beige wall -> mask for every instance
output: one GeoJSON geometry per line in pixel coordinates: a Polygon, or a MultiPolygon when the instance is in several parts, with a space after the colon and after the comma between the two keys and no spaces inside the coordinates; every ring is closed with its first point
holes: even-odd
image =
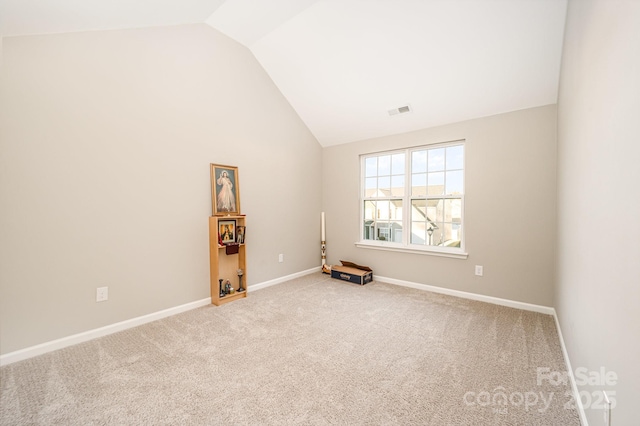
{"type": "MultiPolygon", "coordinates": [[[[638,424],[637,402],[640,398],[640,192],[640,151],[638,122],[640,118],[640,1],[570,0],[568,10],[559,99],[558,210],[558,266],[556,308],[573,369],[582,368],[599,373],[601,367],[618,375],[617,384],[603,387],[616,394],[617,404],[612,417],[614,425],[638,424]]],[[[590,426],[604,425],[602,409],[591,406],[586,411],[590,426]]],[[[602,386],[581,386],[585,402],[590,398],[600,402],[602,386]]]]}
{"type": "Polygon", "coordinates": [[[323,150],[323,203],[327,218],[327,262],[334,265],[343,259],[371,266],[375,275],[402,280],[547,306],[552,306],[554,266],[556,191],[556,107],[551,105],[402,134],[331,147],[323,150]],[[465,202],[466,248],[469,255],[467,260],[357,248],[353,245],[359,238],[359,154],[460,139],[466,139],[466,195],[465,202]],[[484,277],[474,276],[474,265],[484,265],[484,277]]]}
{"type": "Polygon", "coordinates": [[[321,147],[248,50],[204,24],[147,29],[3,38],[1,150],[0,154],[0,331],[1,353],[5,353],[204,298],[209,296],[208,218],[211,213],[209,162],[239,166],[242,211],[247,214],[248,285],[259,283],[318,266],[319,214],[321,210],[321,147]],[[94,301],[98,286],[109,286],[109,300],[101,304],[94,301]],[[285,253],[285,263],[278,263],[278,253],[285,253]]]}

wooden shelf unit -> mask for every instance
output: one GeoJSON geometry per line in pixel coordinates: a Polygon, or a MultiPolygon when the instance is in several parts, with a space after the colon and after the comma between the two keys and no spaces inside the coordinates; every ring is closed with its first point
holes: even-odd
{"type": "Polygon", "coordinates": [[[210,285],[211,303],[218,306],[247,296],[246,248],[244,243],[239,245],[238,254],[226,254],[226,246],[219,245],[218,232],[218,221],[235,220],[236,226],[246,226],[246,216],[210,216],[209,221],[210,264],[210,285]],[[228,279],[236,292],[221,298],[219,295],[219,279],[223,279],[223,287],[228,279]],[[239,279],[237,273],[237,269],[242,269],[244,273],[242,281],[244,292],[238,292],[239,284],[239,279]]]}

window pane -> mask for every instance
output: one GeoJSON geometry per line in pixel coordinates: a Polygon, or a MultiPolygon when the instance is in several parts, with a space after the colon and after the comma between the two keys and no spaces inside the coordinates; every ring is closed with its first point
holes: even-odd
{"type": "Polygon", "coordinates": [[[443,241],[439,245],[450,247],[460,247],[460,226],[449,223],[443,223],[443,241]],[[454,225],[456,229],[454,231],[454,225]]]}
{"type": "Polygon", "coordinates": [[[385,155],[387,156],[382,156],[378,157],[378,175],[381,176],[390,175],[391,173],[391,156],[389,155],[385,155]]]}
{"type": "Polygon", "coordinates": [[[392,176],[391,179],[391,195],[394,196],[400,196],[400,197],[404,196],[404,177],[405,176],[402,175],[398,176],[392,176]]]}
{"type": "Polygon", "coordinates": [[[367,221],[371,221],[375,220],[376,208],[376,202],[374,201],[365,201],[364,204],[364,218],[365,222],[367,221]]]}
{"type": "Polygon", "coordinates": [[[405,169],[405,155],[403,154],[394,154],[392,157],[392,164],[391,171],[393,175],[404,175],[405,169]]]}
{"type": "Polygon", "coordinates": [[[462,206],[461,199],[446,199],[445,202],[444,217],[443,221],[449,222],[460,223],[462,218],[462,206]]]}
{"type": "Polygon", "coordinates": [[[377,186],[377,178],[373,177],[375,178],[366,178],[365,181],[365,197],[373,197],[376,192],[377,186]]]}
{"type": "Polygon", "coordinates": [[[391,236],[391,230],[388,222],[379,222],[377,225],[377,239],[383,241],[389,241],[391,236]]]}
{"type": "Polygon", "coordinates": [[[457,241],[457,245],[454,246],[459,247],[460,247],[462,238],[462,225],[460,224],[455,223],[451,224],[451,237],[452,239],[457,241]]]}
{"type": "Polygon", "coordinates": [[[402,241],[402,231],[403,233],[402,225],[401,221],[395,221],[390,223],[391,231],[391,236],[390,241],[401,243],[402,241]]]}
{"type": "Polygon", "coordinates": [[[459,169],[463,169],[463,163],[464,165],[463,159],[464,151],[463,146],[454,146],[446,148],[446,170],[459,169]]]}
{"type": "Polygon", "coordinates": [[[391,181],[390,176],[384,176],[378,178],[378,196],[384,197],[388,197],[390,194],[391,181]]]}
{"type": "Polygon", "coordinates": [[[412,154],[412,173],[423,173],[427,171],[427,150],[421,151],[414,151],[412,154]]]}
{"type": "Polygon", "coordinates": [[[443,199],[431,199],[429,200],[428,201],[428,205],[433,206],[435,211],[435,219],[434,216],[430,217],[431,220],[434,220],[439,223],[445,221],[445,213],[444,209],[445,205],[445,200],[443,199]]]}
{"type": "Polygon", "coordinates": [[[365,220],[364,222],[363,237],[364,240],[374,240],[375,238],[374,226],[374,222],[365,220]]]}
{"type": "Polygon", "coordinates": [[[382,201],[378,201],[377,206],[376,219],[379,220],[388,220],[389,218],[389,201],[387,200],[380,200],[382,201]]]}
{"type": "Polygon", "coordinates": [[[412,186],[411,197],[425,197],[426,195],[427,173],[422,173],[418,174],[412,174],[412,186]]]}
{"type": "Polygon", "coordinates": [[[377,157],[370,157],[365,160],[365,176],[368,177],[376,176],[377,174],[377,157]]]}
{"type": "Polygon", "coordinates": [[[411,244],[418,244],[425,245],[426,239],[425,222],[412,222],[411,237],[411,244]]]}
{"type": "Polygon", "coordinates": [[[432,245],[430,246],[436,245],[440,242],[441,238],[441,228],[438,224],[434,223],[426,223],[426,245],[432,245]]]}
{"type": "Polygon", "coordinates": [[[437,206],[439,201],[435,200],[428,200],[427,202],[426,217],[425,219],[430,222],[435,222],[436,220],[438,210],[437,206]]]}
{"type": "Polygon", "coordinates": [[[390,219],[395,220],[402,220],[402,204],[403,204],[402,200],[392,200],[390,204],[390,219]]]}
{"type": "Polygon", "coordinates": [[[428,172],[440,171],[444,170],[445,162],[445,148],[440,148],[438,149],[432,149],[428,151],[428,172]]]}
{"type": "Polygon", "coordinates": [[[445,194],[450,195],[461,194],[464,192],[463,187],[463,171],[455,171],[451,172],[447,171],[446,174],[446,189],[445,194]]]}
{"type": "Polygon", "coordinates": [[[439,172],[437,173],[429,173],[428,176],[428,190],[427,188],[428,195],[444,195],[444,172],[439,172]]]}
{"type": "Polygon", "coordinates": [[[427,200],[412,200],[411,219],[413,222],[420,221],[426,221],[426,206],[427,200]]]}

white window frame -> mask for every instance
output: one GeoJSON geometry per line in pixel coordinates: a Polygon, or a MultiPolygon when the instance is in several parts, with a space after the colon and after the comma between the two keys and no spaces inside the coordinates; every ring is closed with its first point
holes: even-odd
{"type": "MultiPolygon", "coordinates": [[[[467,233],[465,217],[466,171],[466,140],[457,140],[448,142],[428,144],[409,148],[363,154],[360,157],[360,176],[359,217],[358,221],[359,227],[359,241],[355,243],[356,247],[370,249],[393,251],[465,259],[469,256],[464,247],[467,233]],[[461,199],[461,219],[462,235],[460,247],[448,247],[411,244],[411,203],[412,199],[411,192],[411,158],[414,151],[438,149],[462,144],[464,148],[463,165],[463,194],[429,196],[425,199],[461,199]],[[404,153],[405,157],[405,166],[404,171],[405,181],[404,194],[402,198],[402,204],[403,208],[402,219],[403,234],[401,243],[397,242],[364,239],[364,202],[370,200],[379,200],[379,198],[365,197],[365,162],[367,158],[397,154],[404,153]]],[[[400,197],[391,197],[388,199],[394,199],[400,197]]]]}

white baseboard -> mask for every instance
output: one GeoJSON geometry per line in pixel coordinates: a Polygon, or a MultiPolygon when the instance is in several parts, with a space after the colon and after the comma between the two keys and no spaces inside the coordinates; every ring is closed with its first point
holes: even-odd
{"type": "Polygon", "coordinates": [[[555,311],[552,307],[543,306],[489,296],[450,289],[423,284],[374,275],[374,280],[391,284],[448,295],[499,305],[530,311],[551,315],[554,315],[555,311]]]}
{"type": "MultiPolygon", "coordinates": [[[[53,351],[101,337],[138,326],[167,317],[210,304],[212,299],[208,298],[203,299],[160,311],[105,326],[40,344],[2,355],[0,355],[0,366],[6,365],[47,353],[53,351]]],[[[248,291],[252,291],[261,289],[312,273],[321,271],[319,266],[311,269],[254,285],[248,287],[248,291]]]]}
{"type": "Polygon", "coordinates": [[[583,403],[575,380],[574,371],[572,368],[568,353],[566,348],[557,314],[554,308],[553,314],[559,339],[563,355],[567,369],[571,384],[573,394],[574,398],[582,426],[588,426],[588,423],[583,403]]]}
{"type": "Polygon", "coordinates": [[[317,272],[321,272],[321,267],[315,267],[310,269],[278,278],[249,286],[247,289],[249,292],[266,288],[275,285],[297,278],[317,272]]]}
{"type": "Polygon", "coordinates": [[[9,353],[0,356],[0,366],[6,365],[56,350],[128,329],[154,321],[206,305],[211,303],[211,298],[204,299],[134,318],[91,330],[54,340],[9,353]]]}
{"type": "Polygon", "coordinates": [[[555,308],[488,296],[455,290],[412,282],[385,277],[378,276],[374,276],[374,280],[391,284],[448,295],[495,304],[508,307],[546,314],[553,316],[562,350],[563,357],[566,365],[571,384],[572,391],[582,426],[588,426],[585,410],[581,400],[568,354],[555,308]]]}

